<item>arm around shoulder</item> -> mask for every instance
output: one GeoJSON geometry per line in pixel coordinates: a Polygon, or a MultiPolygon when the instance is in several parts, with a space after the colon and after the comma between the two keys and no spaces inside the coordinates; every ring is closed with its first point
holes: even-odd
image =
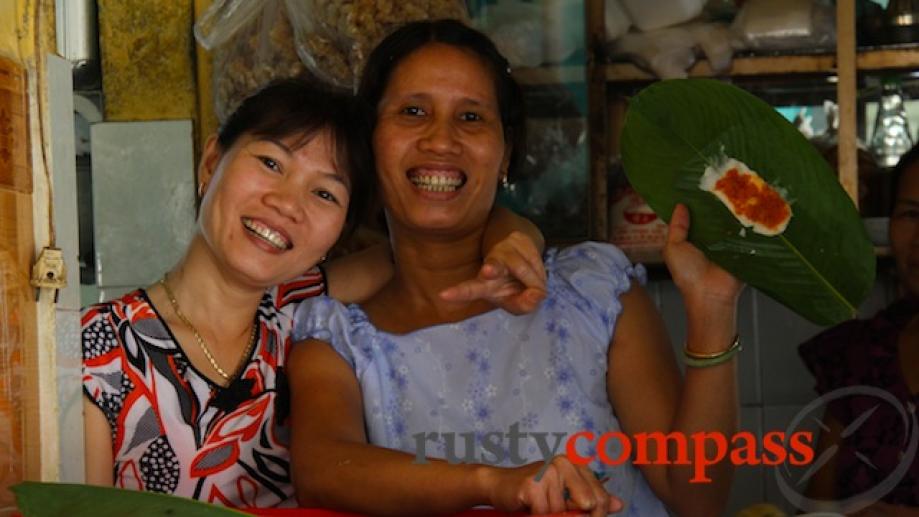
{"type": "Polygon", "coordinates": [[[331,261],[324,265],[327,284],[326,288],[328,295],[344,303],[358,303],[368,299],[391,279],[393,272],[392,255],[388,244],[378,244],[362,250],[331,261]]]}
{"type": "Polygon", "coordinates": [[[487,254],[493,247],[513,233],[518,232],[523,237],[529,239],[540,253],[545,249],[545,239],[538,227],[529,220],[499,205],[495,205],[491,212],[482,241],[483,254],[487,254]]]}

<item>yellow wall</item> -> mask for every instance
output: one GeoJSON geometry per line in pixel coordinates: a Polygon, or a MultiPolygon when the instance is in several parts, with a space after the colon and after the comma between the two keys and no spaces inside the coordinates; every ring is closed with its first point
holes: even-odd
{"type": "Polygon", "coordinates": [[[16,0],[12,2],[8,1],[0,2],[0,54],[12,58],[19,58],[20,54],[18,40],[16,31],[20,18],[20,12],[25,2],[16,0]]]}
{"type": "Polygon", "coordinates": [[[104,98],[106,121],[128,121],[174,119],[195,119],[197,108],[192,28],[193,8],[192,0],[97,0],[104,98]]]}
{"type": "Polygon", "coordinates": [[[44,48],[49,42],[53,43],[54,34],[53,9],[54,1],[36,0],[2,0],[0,4],[0,55],[25,61],[33,58],[35,53],[36,18],[40,16],[46,18],[50,17],[50,24],[42,23],[43,30],[40,35],[41,41],[37,42],[44,48]],[[38,8],[42,9],[41,13],[37,12],[38,8]]]}
{"type": "Polygon", "coordinates": [[[0,2],[0,53],[8,57],[18,57],[16,30],[16,22],[18,19],[17,12],[18,2],[0,2]]]}

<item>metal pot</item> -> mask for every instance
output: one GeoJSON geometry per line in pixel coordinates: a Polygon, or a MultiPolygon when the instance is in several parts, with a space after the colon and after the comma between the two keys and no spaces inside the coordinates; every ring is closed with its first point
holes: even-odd
{"type": "Polygon", "coordinates": [[[58,52],[72,63],[74,89],[80,91],[97,90],[101,84],[98,35],[97,8],[95,0],[56,0],[56,33],[58,45],[58,52]]]}

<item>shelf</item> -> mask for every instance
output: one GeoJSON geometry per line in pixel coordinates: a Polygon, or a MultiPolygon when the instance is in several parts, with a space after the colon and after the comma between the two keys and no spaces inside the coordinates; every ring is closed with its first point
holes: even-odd
{"type": "MultiPolygon", "coordinates": [[[[836,70],[836,56],[831,54],[813,55],[745,56],[733,59],[731,67],[725,72],[718,74],[713,72],[707,60],[699,60],[688,72],[690,77],[727,76],[731,77],[808,74],[833,74],[836,70]]],[[[856,65],[859,71],[872,71],[919,68],[919,48],[909,48],[870,50],[859,52],[856,59],[856,65]]],[[[649,81],[656,80],[655,76],[631,63],[613,63],[605,65],[605,76],[608,82],[616,83],[649,81]]]]}
{"type": "Polygon", "coordinates": [[[893,70],[898,69],[919,68],[919,48],[914,48],[863,51],[858,53],[856,60],[857,68],[864,71],[893,70]]]}
{"type": "MultiPolygon", "coordinates": [[[[664,262],[661,249],[638,249],[636,250],[623,250],[624,253],[631,262],[644,264],[645,266],[664,265],[664,262]]],[[[892,256],[890,247],[884,246],[875,246],[874,251],[875,256],[879,258],[887,258],[892,256]]]]}
{"type": "Polygon", "coordinates": [[[555,66],[528,67],[513,68],[512,74],[517,81],[523,85],[533,86],[534,85],[551,85],[569,83],[583,83],[587,80],[585,67],[579,65],[555,66]]]}

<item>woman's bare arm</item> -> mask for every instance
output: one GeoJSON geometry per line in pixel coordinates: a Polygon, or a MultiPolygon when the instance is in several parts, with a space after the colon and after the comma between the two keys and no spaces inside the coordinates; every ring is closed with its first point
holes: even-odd
{"type": "MultiPolygon", "coordinates": [[[[735,360],[707,368],[687,368],[686,377],[682,382],[663,321],[649,297],[640,287],[636,286],[622,297],[623,308],[609,352],[608,392],[624,430],[630,438],[640,433],[675,433],[687,439],[686,453],[691,465],[643,465],[639,466],[655,493],[677,514],[683,516],[706,516],[719,514],[727,500],[734,468],[726,456],[721,461],[705,467],[703,474],[707,481],[693,483],[691,478],[700,476],[693,466],[699,466],[704,459],[696,451],[691,436],[697,432],[713,432],[730,439],[737,430],[737,397],[735,360]]],[[[726,328],[690,329],[689,344],[705,340],[718,341],[726,349],[735,335],[726,328]]],[[[662,459],[676,460],[675,447],[659,449],[650,441],[649,458],[652,462],[662,459]]],[[[713,439],[704,455],[709,458],[715,458],[713,439]]]]}
{"type": "Polygon", "coordinates": [[[83,401],[84,426],[85,474],[85,483],[102,486],[112,486],[114,478],[113,467],[114,463],[113,459],[111,429],[105,416],[99,408],[84,396],[83,401]]]}
{"type": "MultiPolygon", "coordinates": [[[[688,440],[687,453],[690,465],[644,465],[640,467],[654,490],[669,507],[681,516],[705,516],[721,514],[727,501],[734,470],[726,451],[716,450],[728,448],[738,426],[738,406],[736,356],[720,364],[706,367],[687,367],[685,378],[681,382],[664,324],[653,303],[641,287],[634,287],[622,297],[623,308],[610,348],[608,385],[610,398],[627,433],[674,432],[688,440]],[[693,437],[693,433],[711,433],[706,439],[693,437]],[[697,440],[704,445],[700,450],[694,446],[697,440]],[[705,465],[720,455],[725,458],[705,465]],[[729,443],[718,443],[719,437],[729,443]]],[[[689,215],[687,208],[679,204],[672,215],[664,256],[673,279],[682,294],[687,316],[687,349],[700,354],[716,354],[728,350],[736,336],[736,307],[742,284],[727,272],[707,260],[703,254],[688,241],[689,215]]],[[[664,454],[668,451],[651,450],[652,454],[664,454]]]]}
{"type": "Polygon", "coordinates": [[[437,462],[420,464],[409,454],[368,445],[365,434],[360,388],[352,370],[330,346],[317,340],[295,344],[289,360],[292,400],[291,435],[292,476],[300,506],[323,507],[365,513],[392,515],[404,515],[412,511],[422,514],[455,512],[484,502],[485,498],[480,481],[483,472],[476,466],[459,465],[451,466],[437,462]]]}
{"type": "Polygon", "coordinates": [[[359,303],[368,299],[389,281],[393,273],[393,267],[390,247],[388,243],[374,245],[357,252],[332,260],[323,266],[326,274],[327,291],[330,296],[344,303],[359,303]]]}
{"type": "MultiPolygon", "coordinates": [[[[832,455],[829,459],[819,470],[815,471],[808,484],[805,494],[808,498],[817,499],[832,500],[836,495],[836,455],[832,455]]],[[[820,458],[823,452],[831,447],[840,445],[843,425],[827,411],[822,418],[824,432],[820,432],[814,452],[814,458],[820,458]]]]}
{"type": "MultiPolygon", "coordinates": [[[[504,309],[516,314],[528,313],[534,310],[545,296],[546,275],[542,259],[545,242],[542,234],[532,222],[504,208],[496,206],[491,212],[482,240],[482,252],[484,263],[477,278],[462,283],[444,293],[445,299],[459,302],[485,299],[504,309]]],[[[344,303],[359,303],[368,299],[389,281],[393,273],[392,255],[388,244],[379,244],[333,260],[324,265],[329,295],[344,303]]]]}
{"type": "Polygon", "coordinates": [[[311,340],[295,345],[288,363],[291,377],[292,434],[291,439],[292,474],[299,505],[378,515],[427,515],[456,513],[476,505],[487,504],[509,511],[531,508],[544,513],[578,502],[582,509],[592,508],[596,517],[621,507],[620,501],[595,493],[602,490],[591,473],[574,466],[563,457],[555,458],[539,482],[532,480],[543,464],[541,462],[510,470],[482,465],[450,464],[368,444],[365,436],[361,391],[353,371],[327,343],[311,340]],[[569,503],[564,501],[563,493],[567,488],[572,496],[569,503]]]}

